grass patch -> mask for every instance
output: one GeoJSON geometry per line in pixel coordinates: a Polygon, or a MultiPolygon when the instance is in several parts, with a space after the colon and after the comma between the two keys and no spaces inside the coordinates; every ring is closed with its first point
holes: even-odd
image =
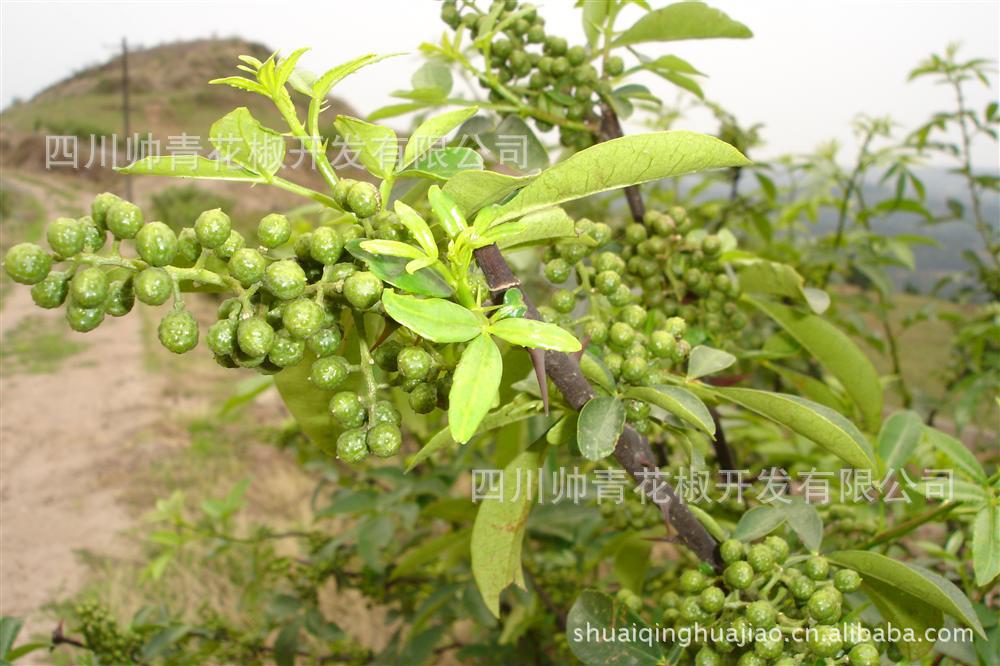
{"type": "Polygon", "coordinates": [[[62,319],[54,319],[38,315],[33,315],[25,318],[3,336],[0,352],[0,360],[6,373],[18,373],[41,374],[50,373],[59,369],[63,362],[87,348],[88,344],[71,335],[70,329],[62,319]]]}

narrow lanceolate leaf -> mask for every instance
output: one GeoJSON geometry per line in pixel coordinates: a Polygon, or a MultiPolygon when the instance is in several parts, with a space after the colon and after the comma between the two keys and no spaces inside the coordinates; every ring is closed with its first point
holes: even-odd
{"type": "Polygon", "coordinates": [[[823,535],[823,523],[818,511],[815,507],[800,498],[796,498],[789,504],[783,505],[782,510],[786,517],[787,524],[796,534],[806,548],[812,552],[819,552],[823,535]]]}
{"type": "Polygon", "coordinates": [[[697,396],[683,388],[671,386],[658,386],[656,387],[633,387],[626,392],[626,397],[647,402],[661,407],[680,419],[714,437],[716,430],[715,424],[707,407],[697,396]]]}
{"type": "Polygon", "coordinates": [[[713,38],[752,38],[752,31],[744,25],[732,19],[721,11],[700,2],[679,2],[646,14],[617,38],[613,44],[620,46],[640,43],[713,38]]]}
{"type": "Polygon", "coordinates": [[[943,612],[919,598],[875,578],[869,578],[864,580],[860,591],[868,597],[886,622],[902,630],[911,630],[913,640],[900,640],[895,643],[905,658],[912,661],[918,661],[933,649],[934,643],[926,639],[928,629],[933,628],[937,630],[943,625],[943,612]]]}
{"type": "Polygon", "coordinates": [[[239,107],[217,121],[211,126],[209,139],[218,153],[222,161],[232,163],[267,177],[273,176],[281,166],[285,155],[284,139],[280,134],[260,124],[246,107],[239,107]]]}
{"type": "Polygon", "coordinates": [[[451,239],[456,237],[468,228],[466,218],[450,195],[442,190],[438,186],[434,185],[428,189],[428,199],[431,205],[432,209],[442,228],[451,239]]]}
{"type": "Polygon", "coordinates": [[[804,313],[774,302],[747,297],[748,301],[773,319],[835,377],[839,380],[862,414],[865,431],[876,432],[881,422],[883,395],[878,373],[869,359],[846,334],[817,315],[804,313]]]}
{"type": "Polygon", "coordinates": [[[575,227],[573,219],[560,207],[553,207],[537,211],[525,216],[518,221],[502,223],[491,227],[486,233],[487,238],[494,240],[501,249],[513,249],[532,245],[561,238],[575,237],[575,227]],[[509,228],[510,233],[506,233],[505,228],[509,228]]]}
{"type": "Polygon", "coordinates": [[[542,172],[503,207],[497,223],[523,216],[533,211],[606,191],[656,180],[712,169],[747,165],[750,161],[733,147],[711,136],[685,131],[667,131],[632,135],[600,143],[577,153],[566,160],[542,172]]]}
{"type": "Polygon", "coordinates": [[[435,146],[438,142],[478,111],[478,107],[473,106],[451,111],[431,117],[419,125],[411,135],[404,150],[401,166],[404,168],[419,156],[425,153],[435,146]]]}
{"type": "Polygon", "coordinates": [[[949,460],[961,471],[976,481],[985,485],[988,481],[985,471],[980,463],[969,449],[960,441],[932,427],[924,426],[924,436],[933,450],[943,455],[949,460]]]}
{"type": "Polygon", "coordinates": [[[359,238],[350,241],[344,246],[352,256],[365,262],[369,270],[382,280],[412,294],[435,297],[447,297],[453,294],[454,290],[438,272],[428,268],[412,271],[408,270],[414,260],[405,258],[371,254],[361,247],[363,240],[359,238]]]}
{"type": "Polygon", "coordinates": [[[144,158],[124,167],[114,169],[120,173],[132,175],[150,175],[211,180],[229,180],[251,182],[264,182],[261,177],[237,165],[218,160],[212,160],[199,156],[153,156],[144,158]]]}
{"type": "Polygon", "coordinates": [[[498,497],[484,500],[479,509],[473,528],[471,540],[471,563],[474,579],[487,607],[494,616],[499,617],[499,600],[501,592],[512,583],[525,589],[521,560],[523,540],[529,514],[536,497],[527,491],[528,480],[541,466],[547,443],[543,437],[511,461],[504,470],[498,497]]]}
{"type": "Polygon", "coordinates": [[[570,353],[580,351],[581,343],[570,333],[557,325],[539,321],[521,318],[509,318],[498,321],[490,326],[490,332],[508,342],[525,347],[536,348],[570,353]]]}
{"type": "Polygon", "coordinates": [[[466,147],[446,147],[429,151],[421,155],[405,169],[396,174],[399,178],[410,177],[425,178],[444,182],[463,171],[484,169],[484,162],[478,152],[466,147]]]}
{"type": "Polygon", "coordinates": [[[792,267],[786,264],[759,259],[735,262],[740,286],[744,293],[766,294],[791,298],[809,305],[815,314],[821,314],[829,304],[829,298],[820,296],[825,293],[815,289],[806,290],[804,278],[792,267]]]}
{"type": "Polygon", "coordinates": [[[840,414],[824,406],[796,396],[751,389],[735,388],[715,388],[716,393],[725,399],[768,418],[811,440],[856,468],[866,469],[874,467],[874,456],[868,442],[853,424],[840,414]]]}
{"type": "Polygon", "coordinates": [[[256,81],[240,76],[230,76],[209,81],[209,84],[218,84],[227,85],[242,90],[267,96],[268,92],[266,88],[256,81]]]}
{"type": "Polygon", "coordinates": [[[368,54],[339,65],[329,70],[317,79],[313,85],[312,96],[320,99],[325,98],[333,87],[341,80],[352,73],[366,66],[397,55],[402,55],[402,53],[396,53],[379,56],[375,54],[368,54]]]}
{"type": "Polygon", "coordinates": [[[1000,574],[1000,507],[994,504],[990,504],[980,509],[975,518],[973,526],[973,541],[972,546],[973,564],[976,586],[985,587],[1000,574]]]}
{"type": "Polygon", "coordinates": [[[700,345],[692,349],[688,361],[687,378],[689,382],[704,376],[718,372],[732,366],[736,361],[736,357],[726,351],[700,345]]]}
{"type": "Polygon", "coordinates": [[[752,508],[742,515],[733,532],[732,537],[746,542],[758,539],[770,533],[785,522],[787,515],[776,505],[769,504],[752,508]]]}
{"type": "Polygon", "coordinates": [[[460,444],[464,444],[474,435],[496,398],[502,376],[503,365],[501,353],[489,334],[484,332],[474,339],[464,350],[454,373],[453,383],[449,396],[449,407],[448,411],[449,427],[453,438],[460,444]]]}
{"type": "Polygon", "coordinates": [[[918,566],[901,562],[874,552],[849,550],[834,552],[827,557],[833,562],[856,571],[866,580],[874,579],[915,597],[953,617],[985,637],[984,630],[970,602],[960,589],[942,576],[918,566]]]}
{"type": "Polygon", "coordinates": [[[482,208],[502,201],[507,197],[533,180],[535,176],[512,176],[491,171],[469,170],[458,173],[449,180],[443,189],[455,202],[461,212],[470,217],[474,213],[482,208]]]}
{"type": "Polygon", "coordinates": [[[598,396],[588,401],[581,410],[577,425],[577,440],[581,453],[590,460],[601,460],[612,453],[625,425],[625,408],[621,401],[614,397],[598,396]]]}
{"type": "Polygon", "coordinates": [[[392,174],[398,157],[398,147],[396,134],[392,129],[369,123],[359,119],[341,115],[334,121],[334,126],[350,148],[358,153],[358,158],[368,172],[383,179],[392,174]]]}
{"type": "Polygon", "coordinates": [[[883,425],[878,438],[878,453],[884,463],[886,470],[899,470],[909,461],[916,449],[923,435],[924,427],[922,420],[918,414],[909,410],[897,411],[887,418],[883,425]]]}
{"type": "MultiPolygon", "coordinates": [[[[619,665],[626,666],[654,666],[671,662],[658,641],[596,640],[587,634],[588,629],[594,629],[607,635],[616,634],[623,627],[629,627],[628,631],[649,632],[653,631],[640,617],[630,610],[626,604],[618,602],[608,595],[595,590],[584,590],[571,607],[566,620],[566,634],[570,650],[584,664],[591,666],[619,665]]],[[[597,3],[587,2],[586,6],[597,3]]]]}
{"type": "Polygon", "coordinates": [[[361,248],[368,252],[377,255],[391,256],[412,259],[423,259],[425,256],[421,249],[403,242],[378,239],[362,241],[361,248]]]}
{"type": "Polygon", "coordinates": [[[399,217],[401,222],[406,228],[410,234],[420,245],[428,256],[438,257],[438,249],[432,233],[426,221],[413,209],[403,202],[397,200],[394,205],[395,211],[399,217]]]}
{"type": "Polygon", "coordinates": [[[388,289],[383,292],[382,303],[386,313],[396,321],[422,337],[435,342],[446,343],[462,342],[470,340],[484,331],[485,323],[479,315],[453,302],[436,298],[421,299],[411,296],[397,294],[394,290],[388,289]]]}

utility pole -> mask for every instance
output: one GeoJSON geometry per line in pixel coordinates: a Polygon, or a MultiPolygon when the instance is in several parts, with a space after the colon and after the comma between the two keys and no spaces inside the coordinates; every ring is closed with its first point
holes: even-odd
{"type": "MultiPolygon", "coordinates": [[[[122,63],[122,99],[123,129],[125,137],[125,146],[127,147],[131,133],[130,129],[129,106],[129,87],[128,64],[128,50],[126,38],[124,36],[121,41],[122,53],[121,61],[122,63]]],[[[125,174],[125,184],[126,200],[133,200],[132,182],[131,178],[125,174]]]]}

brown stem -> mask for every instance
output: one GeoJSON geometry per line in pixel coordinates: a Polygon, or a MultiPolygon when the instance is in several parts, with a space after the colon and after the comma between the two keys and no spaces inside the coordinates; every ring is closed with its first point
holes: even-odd
{"type": "Polygon", "coordinates": [[[566,613],[560,608],[555,603],[549,594],[540,584],[537,579],[529,569],[525,566],[524,572],[528,581],[538,594],[543,603],[552,615],[556,618],[557,626],[561,632],[566,632],[566,613]]]}
{"type": "MultiPolygon", "coordinates": [[[[666,477],[654,464],[655,457],[647,440],[629,426],[626,426],[615,447],[614,456],[626,471],[641,484],[645,493],[660,509],[666,523],[677,531],[679,541],[695,553],[699,558],[717,568],[721,568],[717,542],[687,507],[679,499],[666,477]]],[[[548,350],[545,354],[546,373],[572,408],[578,411],[595,394],[582,372],[578,361],[573,355],[548,350]]],[[[494,303],[501,303],[506,289],[521,286],[495,244],[475,250],[476,260],[486,279],[494,303]]],[[[526,316],[531,319],[541,319],[537,309],[527,293],[522,295],[527,309],[526,316]]]]}

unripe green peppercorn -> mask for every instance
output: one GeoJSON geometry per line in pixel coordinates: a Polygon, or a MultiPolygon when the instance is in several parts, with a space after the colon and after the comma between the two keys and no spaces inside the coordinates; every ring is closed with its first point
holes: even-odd
{"type": "Polygon", "coordinates": [[[111,316],[118,317],[123,316],[129,313],[133,309],[135,298],[131,279],[126,280],[116,280],[111,282],[109,286],[108,295],[104,305],[105,312],[111,316]]]}
{"type": "Polygon", "coordinates": [[[229,275],[239,281],[243,287],[247,287],[259,281],[263,278],[267,263],[265,259],[257,249],[247,248],[241,248],[234,253],[228,262],[229,275]]]}
{"type": "Polygon", "coordinates": [[[715,614],[722,610],[725,600],[725,593],[719,587],[711,586],[702,590],[699,596],[699,603],[704,611],[710,614],[715,614]]]}
{"type": "Polygon", "coordinates": [[[177,252],[172,265],[185,268],[194,266],[202,252],[202,248],[193,229],[191,228],[184,228],[178,235],[178,245],[177,252]]]}
{"type": "Polygon", "coordinates": [[[773,606],[768,602],[763,600],[759,600],[751,603],[746,607],[745,616],[754,628],[759,629],[768,629],[775,625],[776,617],[776,612],[773,606]]]}
{"type": "Polygon", "coordinates": [[[96,328],[103,321],[105,314],[102,306],[86,308],[71,302],[66,309],[66,319],[71,329],[77,332],[88,332],[96,328]]]}
{"type": "Polygon", "coordinates": [[[611,345],[620,349],[624,349],[630,346],[635,338],[635,331],[632,326],[624,322],[615,322],[610,326],[608,339],[611,345]]]}
{"type": "Polygon", "coordinates": [[[374,426],[368,431],[366,441],[369,450],[377,456],[383,458],[388,458],[398,453],[402,442],[402,436],[400,430],[396,425],[388,423],[381,423],[374,426]]]}
{"type": "Polygon", "coordinates": [[[310,254],[313,259],[325,265],[331,265],[336,264],[342,254],[344,247],[344,243],[337,231],[331,227],[319,227],[311,234],[310,243],[310,254]]]}
{"type": "Polygon", "coordinates": [[[421,381],[427,378],[431,368],[432,362],[431,356],[425,351],[418,347],[408,347],[401,350],[397,358],[397,365],[401,374],[406,378],[421,381]]]}
{"type": "Polygon", "coordinates": [[[807,637],[807,645],[818,657],[833,657],[841,650],[843,643],[838,630],[836,627],[825,625],[816,625],[807,637]]]}
{"type": "Polygon", "coordinates": [[[265,356],[273,343],[275,333],[273,328],[262,317],[251,317],[240,321],[237,328],[237,342],[240,350],[248,356],[256,358],[265,356]]]}
{"type": "Polygon", "coordinates": [[[166,266],[174,260],[178,247],[177,236],[171,228],[162,222],[152,222],[142,226],[138,231],[135,237],[135,247],[140,257],[152,266],[166,266]]]}
{"type": "Polygon", "coordinates": [[[343,287],[343,293],[348,302],[357,310],[367,310],[379,302],[383,289],[383,285],[380,279],[372,273],[365,271],[354,273],[345,279],[343,287]]]}
{"type": "Polygon", "coordinates": [[[108,294],[109,281],[105,272],[100,267],[88,267],[77,272],[72,279],[70,286],[70,294],[74,303],[84,308],[93,308],[103,305],[108,294]]]}
{"type": "Polygon", "coordinates": [[[627,356],[622,365],[622,377],[627,381],[633,383],[640,383],[645,376],[648,369],[648,361],[644,358],[640,356],[627,356]]]}
{"type": "Polygon", "coordinates": [[[286,304],[282,311],[282,322],[285,329],[295,338],[303,340],[310,338],[319,332],[324,320],[324,312],[322,307],[315,302],[307,299],[297,299],[286,304]]]}
{"type": "Polygon", "coordinates": [[[107,213],[106,222],[108,229],[119,239],[129,239],[135,237],[143,224],[143,216],[141,210],[133,203],[126,201],[119,201],[112,206],[107,213]]]}
{"type": "Polygon", "coordinates": [[[366,218],[376,214],[379,210],[380,204],[378,189],[373,184],[361,181],[354,184],[347,193],[347,198],[346,202],[349,209],[359,218],[366,218]]]}
{"type": "Polygon", "coordinates": [[[687,569],[681,576],[679,582],[680,589],[687,594],[694,594],[699,592],[705,588],[709,582],[705,575],[696,569],[687,569]]]}
{"type": "Polygon", "coordinates": [[[836,621],[840,617],[842,609],[842,604],[840,595],[836,590],[829,588],[826,588],[815,591],[808,600],[807,606],[810,616],[819,622],[824,623],[828,623],[836,621]]]}
{"type": "Polygon", "coordinates": [[[604,71],[610,76],[615,77],[620,75],[624,70],[624,62],[622,58],[618,56],[610,56],[604,60],[604,71]]]}
{"type": "Polygon", "coordinates": [[[782,538],[777,536],[771,535],[764,540],[764,544],[771,549],[775,556],[775,562],[782,563],[787,559],[789,552],[789,547],[787,542],[782,538]]]}
{"type": "Polygon", "coordinates": [[[202,212],[196,220],[194,228],[197,239],[202,246],[209,249],[214,249],[220,246],[228,240],[232,231],[230,217],[219,208],[202,212]]]}
{"type": "Polygon", "coordinates": [[[280,246],[287,242],[291,235],[291,226],[287,218],[283,215],[276,213],[272,213],[263,217],[258,224],[257,233],[257,238],[261,245],[268,248],[275,248],[280,246]]]}
{"type": "Polygon", "coordinates": [[[333,395],[329,404],[329,410],[331,414],[343,428],[357,428],[364,424],[366,419],[365,409],[356,393],[349,391],[341,391],[333,395]]]}
{"type": "Polygon", "coordinates": [[[608,330],[607,326],[604,322],[595,320],[587,323],[584,328],[584,333],[589,339],[592,342],[599,345],[604,343],[607,339],[608,334],[608,330]]]}
{"type": "Polygon", "coordinates": [[[75,255],[83,250],[85,239],[83,225],[74,218],[60,217],[49,224],[46,230],[46,238],[49,245],[58,256],[65,258],[75,255]]]}
{"type": "Polygon", "coordinates": [[[769,573],[773,568],[775,563],[774,554],[770,548],[763,544],[754,544],[750,549],[747,556],[747,560],[756,573],[769,573]]]}
{"type": "Polygon", "coordinates": [[[28,285],[33,285],[42,281],[50,273],[52,262],[51,256],[39,246],[33,243],[20,243],[10,248],[5,256],[4,265],[7,274],[18,283],[28,285]]]}
{"type": "Polygon", "coordinates": [[[856,571],[848,569],[843,569],[836,572],[833,579],[835,588],[841,592],[846,593],[853,592],[860,588],[862,581],[861,577],[856,571]]]}
{"type": "Polygon", "coordinates": [[[621,285],[621,277],[619,273],[611,270],[600,271],[595,277],[594,285],[598,292],[606,296],[610,295],[616,291],[621,285]]]}
{"type": "Polygon", "coordinates": [[[52,309],[60,306],[65,302],[69,287],[69,279],[66,274],[59,272],[52,272],[43,280],[33,285],[30,292],[33,302],[40,307],[48,309],[52,309]]]}
{"type": "Polygon", "coordinates": [[[408,401],[411,408],[418,414],[426,414],[431,412],[436,405],[437,399],[437,391],[435,385],[425,382],[421,382],[415,386],[409,395],[408,401]]]}
{"type": "Polygon", "coordinates": [[[245,239],[238,231],[232,230],[226,240],[221,244],[214,248],[214,254],[220,259],[228,262],[236,252],[245,247],[245,239]]]}
{"type": "Polygon", "coordinates": [[[800,601],[804,601],[810,598],[816,589],[815,582],[806,576],[797,576],[788,582],[788,588],[793,597],[800,601]]]}
{"type": "Polygon", "coordinates": [[[275,336],[274,340],[268,353],[268,360],[279,368],[291,367],[298,364],[304,356],[305,350],[305,342],[291,337],[285,330],[278,332],[275,336]]]}
{"type": "Polygon", "coordinates": [[[327,328],[324,328],[308,339],[307,346],[312,353],[318,357],[324,357],[332,355],[336,353],[342,341],[342,335],[339,328],[335,325],[327,328]]]}
{"type": "Polygon", "coordinates": [[[143,303],[150,305],[161,305],[169,299],[173,292],[173,281],[169,274],[161,268],[155,268],[151,267],[143,270],[136,276],[133,287],[136,297],[143,303]]]}
{"type": "Polygon", "coordinates": [[[724,580],[730,588],[738,590],[746,589],[752,583],[754,576],[752,567],[746,561],[736,561],[726,567],[723,573],[724,580]]]}
{"type": "Polygon", "coordinates": [[[113,206],[121,201],[120,197],[110,192],[105,192],[96,196],[93,201],[91,207],[91,216],[94,223],[102,230],[107,228],[106,218],[108,213],[113,206]]]}
{"type": "Polygon", "coordinates": [[[158,328],[158,336],[162,345],[171,352],[179,354],[188,352],[197,345],[199,334],[198,324],[192,315],[185,310],[169,312],[161,321],[158,328]]]}
{"type": "Polygon", "coordinates": [[[572,270],[571,266],[563,258],[556,258],[546,263],[544,271],[546,279],[556,284],[560,284],[566,281],[571,274],[572,270]]]}
{"type": "Polygon", "coordinates": [[[265,271],[263,282],[266,289],[277,298],[281,300],[290,300],[299,297],[305,289],[306,283],[306,276],[300,265],[293,260],[287,259],[271,263],[265,271]]]}
{"type": "Polygon", "coordinates": [[[723,561],[728,564],[741,560],[744,553],[743,544],[739,541],[735,539],[729,539],[720,544],[720,555],[723,561]]]}
{"type": "Polygon", "coordinates": [[[338,356],[330,356],[321,358],[313,362],[310,371],[310,381],[318,388],[322,390],[333,390],[338,386],[346,379],[350,372],[346,360],[338,356]]]}
{"type": "Polygon", "coordinates": [[[215,356],[224,356],[232,354],[236,348],[236,340],[238,321],[235,319],[221,319],[210,326],[206,336],[206,344],[215,356]]]}
{"type": "Polygon", "coordinates": [[[357,428],[344,431],[338,438],[336,446],[337,452],[337,457],[345,462],[352,464],[358,463],[364,460],[367,456],[368,452],[366,444],[366,431],[362,428],[357,428]]]}
{"type": "Polygon", "coordinates": [[[878,666],[881,660],[878,648],[870,643],[862,643],[853,647],[848,654],[848,660],[851,666],[878,666]]]}
{"type": "Polygon", "coordinates": [[[804,570],[808,577],[816,581],[821,581],[826,579],[829,574],[829,563],[824,557],[818,556],[814,556],[805,563],[804,570]]]}

